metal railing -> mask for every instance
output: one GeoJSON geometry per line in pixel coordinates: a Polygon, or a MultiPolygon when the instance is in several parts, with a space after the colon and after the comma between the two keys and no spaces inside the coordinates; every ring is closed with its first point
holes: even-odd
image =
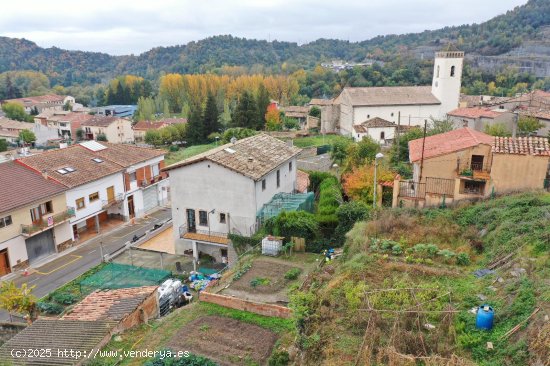
{"type": "Polygon", "coordinates": [[[469,159],[460,163],[458,167],[458,175],[463,176],[473,176],[473,172],[482,172],[486,173],[490,172],[490,166],[485,158],[483,162],[474,162],[469,159]]]}
{"type": "Polygon", "coordinates": [[[148,187],[153,184],[157,183],[164,179],[165,178],[161,175],[156,176],[148,180],[147,179],[143,179],[140,183],[140,188],[144,188],[148,187]]]}
{"type": "Polygon", "coordinates": [[[189,228],[186,224],[179,226],[179,233],[181,238],[183,238],[185,234],[189,233],[193,233],[205,235],[222,238],[226,238],[228,237],[228,233],[219,232],[208,230],[200,230],[195,227],[196,228],[189,228]]]}
{"type": "Polygon", "coordinates": [[[426,183],[421,183],[410,181],[399,181],[399,197],[411,198],[420,199],[424,199],[426,195],[426,183]]]}
{"type": "Polygon", "coordinates": [[[443,195],[452,196],[454,195],[455,183],[455,179],[446,179],[440,178],[426,177],[426,193],[443,195]]]}
{"type": "Polygon", "coordinates": [[[22,235],[29,236],[42,231],[46,229],[57,225],[75,216],[75,209],[72,207],[68,207],[67,210],[58,213],[46,218],[44,218],[39,221],[29,225],[21,224],[21,231],[22,235]]]}
{"type": "Polygon", "coordinates": [[[114,205],[120,203],[124,200],[124,194],[120,193],[120,194],[115,195],[115,197],[109,200],[102,200],[102,208],[104,209],[114,205]]]}

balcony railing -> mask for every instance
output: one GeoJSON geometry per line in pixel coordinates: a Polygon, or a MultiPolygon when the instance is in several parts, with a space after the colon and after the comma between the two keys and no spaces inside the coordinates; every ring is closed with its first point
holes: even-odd
{"type": "Polygon", "coordinates": [[[58,213],[34,223],[29,225],[21,225],[21,231],[22,235],[29,236],[33,235],[44,230],[62,223],[66,221],[75,216],[75,208],[69,207],[68,209],[62,212],[58,213]]]}
{"type": "Polygon", "coordinates": [[[190,228],[186,225],[182,225],[179,229],[179,233],[181,238],[203,237],[202,238],[203,241],[211,241],[218,242],[217,238],[218,239],[227,239],[228,235],[227,233],[219,232],[208,230],[201,230],[194,228],[190,228]]]}
{"type": "Polygon", "coordinates": [[[121,203],[124,199],[124,195],[122,194],[116,194],[115,197],[109,200],[103,200],[102,203],[102,208],[105,209],[114,205],[117,204],[121,203]]]}
{"type": "Polygon", "coordinates": [[[158,175],[158,176],[152,178],[148,180],[147,179],[143,179],[140,183],[140,187],[143,188],[147,187],[160,181],[164,178],[163,177],[162,175],[158,175]]]}
{"type": "Polygon", "coordinates": [[[421,183],[410,181],[399,181],[399,197],[419,199],[424,199],[426,195],[426,183],[421,183]]]}

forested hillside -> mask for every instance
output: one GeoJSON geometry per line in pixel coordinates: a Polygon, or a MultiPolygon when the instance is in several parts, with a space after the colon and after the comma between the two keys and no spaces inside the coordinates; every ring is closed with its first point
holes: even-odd
{"type": "Polygon", "coordinates": [[[312,69],[321,62],[337,58],[353,61],[361,61],[369,57],[388,62],[397,52],[402,55],[413,54],[418,47],[440,47],[452,42],[464,51],[481,55],[500,55],[526,42],[540,38],[541,28],[550,24],[550,2],[546,0],[530,0],[527,4],[480,24],[466,25],[412,34],[380,36],[363,42],[353,42],[321,39],[301,46],[291,42],[248,40],[227,35],[213,37],[179,46],[155,48],[138,56],[112,56],[101,53],[63,50],[55,47],[46,49],[26,40],[0,37],[0,73],[12,70],[26,70],[39,71],[47,75],[52,83],[67,86],[77,83],[97,84],[121,74],[133,74],[154,80],[162,73],[200,73],[216,71],[225,66],[241,66],[235,72],[262,73],[291,72],[301,68],[312,69]]]}

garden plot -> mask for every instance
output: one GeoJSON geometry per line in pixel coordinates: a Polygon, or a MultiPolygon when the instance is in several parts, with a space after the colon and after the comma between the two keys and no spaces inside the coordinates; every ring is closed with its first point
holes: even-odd
{"type": "Polygon", "coordinates": [[[166,346],[175,351],[188,351],[195,354],[204,356],[223,366],[228,365],[248,365],[255,364],[264,365],[271,354],[274,345],[278,337],[275,333],[259,326],[220,316],[206,316],[196,319],[180,329],[172,338],[166,346]]]}

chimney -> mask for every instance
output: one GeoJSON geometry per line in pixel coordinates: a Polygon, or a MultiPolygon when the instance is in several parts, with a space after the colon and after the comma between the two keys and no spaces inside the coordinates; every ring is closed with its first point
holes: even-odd
{"type": "Polygon", "coordinates": [[[253,169],[253,165],[254,159],[251,157],[250,156],[247,160],[247,168],[249,169],[253,169]]]}

